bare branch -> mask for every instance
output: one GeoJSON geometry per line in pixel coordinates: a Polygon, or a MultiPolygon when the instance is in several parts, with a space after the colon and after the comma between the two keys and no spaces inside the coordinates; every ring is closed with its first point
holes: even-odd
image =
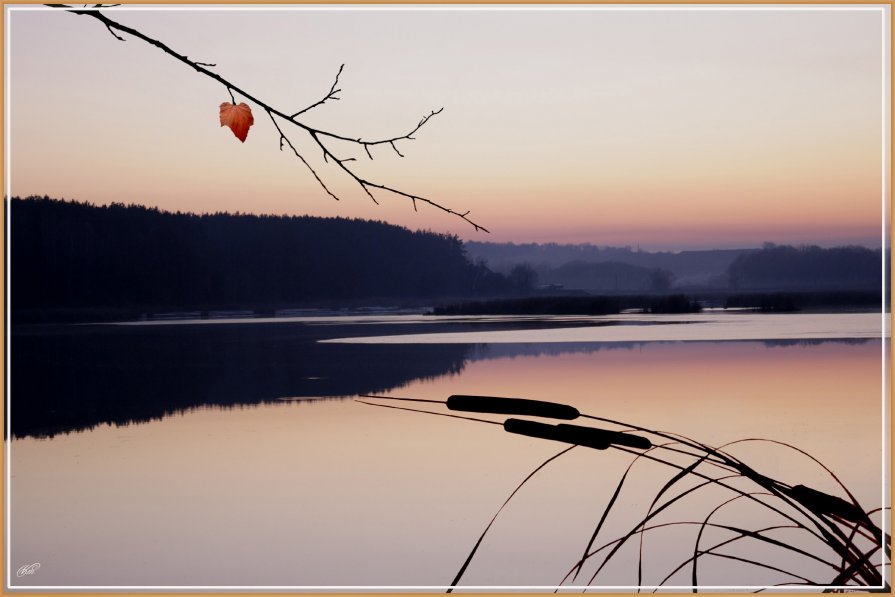
{"type": "Polygon", "coordinates": [[[490,231],[484,227],[474,222],[467,217],[470,211],[462,213],[453,210],[423,197],[406,193],[397,189],[362,179],[359,179],[360,183],[366,188],[367,186],[388,191],[394,194],[402,196],[411,200],[415,206],[418,200],[447,213],[458,217],[473,226],[475,230],[489,233],[490,231]]]}
{"type": "Polygon", "coordinates": [[[112,27],[108,24],[106,24],[106,27],[109,33],[118,40],[122,41],[126,41],[124,38],[118,35],[113,31],[112,27]]]}
{"type": "Polygon", "coordinates": [[[341,92],[341,89],[335,89],[339,82],[339,78],[345,66],[343,63],[339,69],[335,78],[335,80],[330,90],[324,98],[302,110],[291,115],[290,119],[294,119],[298,116],[316,107],[325,103],[326,101],[331,99],[336,101],[342,98],[336,97],[337,93],[341,92]]]}
{"type": "Polygon", "coordinates": [[[316,128],[298,120],[297,116],[314,107],[330,99],[336,99],[338,80],[344,66],[340,67],[339,71],[329,93],[320,101],[306,109],[291,115],[279,110],[214,72],[207,69],[208,63],[199,63],[179,54],[162,42],[109,18],[95,9],[76,9],[67,5],[47,4],[47,6],[64,9],[77,15],[88,16],[99,21],[111,32],[117,31],[138,38],[191,67],[198,72],[223,85],[230,95],[232,103],[236,103],[234,92],[266,111],[280,134],[280,148],[287,144],[296,155],[308,168],[327,193],[334,198],[338,199],[327,187],[282,131],[275,117],[278,117],[300,128],[314,140],[323,152],[324,158],[327,162],[331,159],[344,172],[353,179],[374,202],[378,204],[370,189],[380,189],[410,199],[415,209],[417,201],[423,202],[444,212],[458,217],[471,225],[478,231],[489,232],[486,228],[467,218],[469,212],[461,213],[440,204],[432,200],[404,192],[384,184],[377,183],[359,176],[344,163],[355,159],[339,160],[321,138],[348,142],[363,147],[371,160],[372,155],[368,148],[375,145],[390,144],[397,153],[403,157],[394,143],[403,140],[414,140],[413,135],[418,131],[433,117],[442,112],[443,108],[431,112],[422,118],[414,128],[406,134],[379,140],[365,140],[360,137],[351,137],[316,128]]]}
{"type": "Polygon", "coordinates": [[[329,189],[317,174],[316,172],[297,150],[287,136],[283,132],[279,126],[270,110],[266,110],[267,113],[280,136],[279,145],[280,150],[282,151],[285,143],[290,147],[297,158],[301,160],[327,194],[337,201],[340,199],[333,193],[329,189]]]}
{"type": "Polygon", "coordinates": [[[376,140],[364,140],[361,138],[350,138],[346,136],[324,131],[317,131],[322,134],[331,138],[363,145],[372,145],[389,144],[403,140],[416,140],[413,136],[418,131],[433,117],[441,113],[444,109],[443,107],[432,112],[421,119],[417,125],[409,132],[403,135],[376,140]]]}
{"type": "Polygon", "coordinates": [[[352,170],[347,167],[332,153],[330,149],[325,146],[320,139],[318,131],[314,131],[310,133],[310,135],[322,150],[325,159],[330,158],[346,173],[353,179],[354,179],[367,195],[375,204],[379,204],[378,200],[375,198],[368,188],[368,183],[363,179],[356,175],[352,170]]]}

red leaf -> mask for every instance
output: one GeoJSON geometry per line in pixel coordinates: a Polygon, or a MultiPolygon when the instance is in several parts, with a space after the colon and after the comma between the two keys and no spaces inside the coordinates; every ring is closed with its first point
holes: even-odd
{"type": "Polygon", "coordinates": [[[244,103],[237,105],[227,102],[220,104],[220,120],[221,126],[228,126],[234,134],[241,142],[245,142],[248,132],[254,121],[250,107],[244,103]]]}

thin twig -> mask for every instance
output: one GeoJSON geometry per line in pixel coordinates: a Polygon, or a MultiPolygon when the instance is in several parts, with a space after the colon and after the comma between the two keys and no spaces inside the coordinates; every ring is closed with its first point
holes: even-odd
{"type": "Polygon", "coordinates": [[[267,113],[280,136],[279,147],[282,152],[284,144],[288,145],[297,158],[301,160],[324,190],[334,199],[338,202],[339,198],[335,194],[331,192],[321,179],[316,172],[297,150],[288,137],[283,132],[269,110],[267,113]]]}
{"type": "Polygon", "coordinates": [[[341,92],[341,89],[335,89],[339,82],[339,78],[345,66],[343,63],[339,69],[334,82],[330,90],[324,98],[313,104],[291,115],[289,119],[293,120],[300,115],[322,104],[331,99],[336,101],[342,98],[336,97],[337,93],[341,92]]]}
{"type": "Polygon", "coordinates": [[[106,27],[109,33],[115,38],[120,41],[127,41],[122,37],[115,33],[112,28],[109,24],[106,24],[106,27]]]}

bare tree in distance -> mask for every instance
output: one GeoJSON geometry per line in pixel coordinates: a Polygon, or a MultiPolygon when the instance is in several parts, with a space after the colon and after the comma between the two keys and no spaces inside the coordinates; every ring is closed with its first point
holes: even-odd
{"type": "Polygon", "coordinates": [[[121,41],[127,41],[123,34],[142,40],[189,66],[197,72],[218,82],[226,88],[232,102],[236,104],[235,93],[261,108],[269,117],[279,136],[279,147],[281,151],[287,146],[307,168],[326,193],[335,200],[340,200],[327,186],[321,177],[298,150],[282,128],[281,124],[295,126],[310,137],[321,150],[325,162],[334,164],[357,184],[375,204],[379,203],[372,190],[386,191],[410,200],[415,211],[417,211],[417,202],[421,202],[457,217],[471,225],[477,231],[490,232],[484,227],[468,218],[469,211],[457,211],[427,198],[406,192],[361,176],[348,164],[358,161],[356,157],[339,158],[333,151],[333,142],[345,142],[363,150],[369,159],[373,160],[371,149],[380,146],[390,147],[399,157],[404,157],[397,146],[398,142],[415,140],[414,135],[432,118],[442,112],[443,108],[432,111],[423,117],[409,133],[379,139],[366,139],[362,137],[338,133],[314,127],[299,120],[300,116],[329,101],[339,101],[339,80],[345,65],[341,66],[329,91],[322,99],[302,109],[292,112],[275,108],[229,80],[210,70],[215,64],[193,60],[177,52],[162,42],[109,18],[98,10],[121,5],[115,4],[85,5],[81,8],[63,4],[47,4],[46,6],[65,10],[74,14],[94,18],[104,25],[112,36],[121,41]]]}

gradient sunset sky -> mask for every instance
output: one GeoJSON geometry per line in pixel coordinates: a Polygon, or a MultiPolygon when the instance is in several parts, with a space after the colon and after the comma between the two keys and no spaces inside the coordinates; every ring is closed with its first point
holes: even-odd
{"type": "Polygon", "coordinates": [[[482,234],[458,219],[422,205],[416,213],[407,199],[381,192],[377,207],[296,128],[283,129],[342,201],[331,200],[292,153],[278,151],[278,135],[266,115],[254,105],[255,123],[244,145],[218,123],[218,105],[230,99],[224,87],[138,39],[115,40],[98,21],[52,9],[7,7],[9,128],[9,191],[14,197],[35,194],[106,204],[113,201],[195,212],[230,211],[371,218],[483,241],[583,242],[665,249],[759,246],[762,242],[881,245],[884,145],[888,6],[744,8],[737,9],[601,7],[537,10],[414,8],[379,10],[359,6],[339,9],[110,9],[105,13],[197,60],[217,64],[211,69],[286,113],[296,112],[325,96],[341,63],[341,99],[307,112],[307,123],[352,137],[372,138],[407,133],[425,113],[444,107],[411,141],[399,144],[403,159],[387,148],[374,149],[374,162],[350,146],[342,150],[364,176],[463,211],[493,232],[482,234]]]}

